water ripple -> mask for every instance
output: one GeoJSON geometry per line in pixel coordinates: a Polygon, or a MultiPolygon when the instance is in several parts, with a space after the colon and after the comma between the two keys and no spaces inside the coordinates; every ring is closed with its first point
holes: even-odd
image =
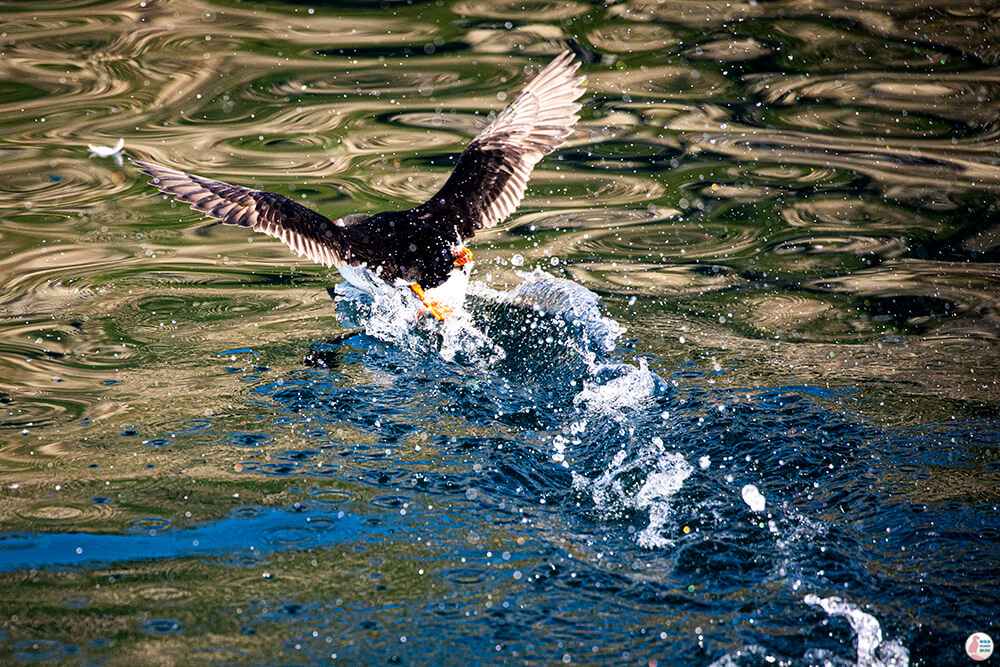
{"type": "Polygon", "coordinates": [[[251,663],[647,662],[665,654],[682,663],[852,663],[860,654],[956,665],[963,658],[961,634],[1000,604],[989,585],[997,560],[998,261],[998,28],[989,7],[973,5],[618,0],[603,5],[569,0],[340,3],[78,2],[8,4],[0,39],[0,411],[0,557],[4,595],[0,642],[17,661],[128,662],[130,646],[251,663]],[[418,203],[443,183],[465,145],[547,60],[567,47],[577,53],[588,81],[580,122],[563,147],[539,164],[519,212],[475,240],[476,265],[463,326],[433,327],[401,291],[369,303],[329,299],[337,273],[294,259],[280,242],[211,222],[156,195],[129,165],[89,155],[87,145],[125,143],[125,154],[288,196],[333,217],[418,203]],[[750,485],[764,498],[763,508],[742,500],[750,485]]]}

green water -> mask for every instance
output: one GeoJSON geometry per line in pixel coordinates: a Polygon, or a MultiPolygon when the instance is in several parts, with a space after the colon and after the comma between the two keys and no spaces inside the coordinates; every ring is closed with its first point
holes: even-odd
{"type": "MultiPolygon", "coordinates": [[[[607,2],[350,2],[345,3],[173,2],[6,2],[0,8],[0,533],[112,535],[191,529],[249,512],[309,506],[333,523],[341,509],[367,528],[342,541],[279,539],[264,554],[229,546],[212,554],[170,550],[145,559],[12,566],[0,575],[0,661],[220,662],[439,661],[709,662],[757,643],[796,664],[818,639],[754,641],[820,625],[791,599],[764,604],[750,592],[771,586],[791,594],[793,576],[747,574],[740,586],[716,588],[673,563],[677,550],[637,545],[649,508],[615,514],[573,496],[573,480],[549,460],[552,425],[545,404],[511,406],[523,422],[474,416],[476,391],[494,392],[496,378],[396,356],[393,345],[373,340],[337,351],[330,370],[305,363],[312,345],[343,329],[326,289],[338,274],[297,260],[278,241],[214,223],[158,195],[130,165],[88,155],[87,145],[125,141],[125,153],[195,173],[287,195],[331,217],[415,206],[442,184],[460,150],[539,68],[569,45],[583,59],[588,89],[576,134],[536,169],[525,200],[511,220],[475,239],[476,281],[502,291],[522,282],[511,256],[600,294],[608,315],[627,328],[621,359],[675,379],[673,415],[711,415],[720,392],[758,397],[775,388],[811,387],[824,393],[816,408],[888,436],[893,446],[853,442],[826,464],[855,476],[820,481],[849,495],[866,473],[863,515],[888,511],[890,528],[909,530],[898,504],[963,517],[959,534],[934,541],[918,564],[881,562],[860,542],[847,558],[860,604],[927,665],[966,659],[959,642],[974,630],[1000,631],[989,611],[991,577],[968,570],[946,599],[963,613],[879,602],[910,590],[907,571],[934,572],[959,546],[987,570],[997,563],[998,456],[1000,108],[996,6],[973,3],[607,2]],[[313,405],[273,396],[275,383],[317,382],[352,390],[358,418],[324,407],[346,398],[323,384],[313,405]],[[558,595],[513,575],[560,561],[568,583],[558,595]],[[628,597],[643,586],[672,586],[695,601],[628,597]],[[699,641],[692,629],[717,623],[728,628],[699,641]],[[521,615],[490,623],[502,600],[521,615]],[[391,470],[441,476],[425,486],[391,470]]],[[[811,409],[805,427],[764,414],[758,440],[797,451],[826,425],[811,409]]],[[[745,457],[739,438],[688,442],[678,421],[671,441],[696,468],[699,455],[745,457]]],[[[579,453],[580,472],[596,479],[629,429],[609,428],[593,451],[579,453]]],[[[838,579],[811,575],[812,591],[850,596],[838,579]]],[[[831,535],[855,522],[816,509],[831,535]]],[[[756,483],[795,474],[753,463],[756,483]]],[[[855,651],[842,621],[835,644],[850,663],[855,651]]],[[[712,514],[701,497],[688,500],[694,514],[712,514]]]]}

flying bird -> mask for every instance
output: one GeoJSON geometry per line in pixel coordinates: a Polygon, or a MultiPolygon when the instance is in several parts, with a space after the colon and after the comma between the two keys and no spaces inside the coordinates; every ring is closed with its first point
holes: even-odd
{"type": "Polygon", "coordinates": [[[581,107],[576,101],[584,92],[584,79],[576,74],[579,64],[568,50],[551,61],[463,151],[446,183],[426,202],[408,210],[349,214],[333,221],[284,196],[190,174],[149,162],[132,160],[159,190],[224,223],[243,226],[279,239],[299,255],[329,267],[336,267],[348,282],[368,292],[373,278],[413,291],[431,315],[442,321],[451,308],[435,299],[453,281],[465,285],[473,256],[464,244],[480,229],[495,227],[515,210],[523,197],[532,169],[542,158],[560,146],[571,133],[581,107]]]}

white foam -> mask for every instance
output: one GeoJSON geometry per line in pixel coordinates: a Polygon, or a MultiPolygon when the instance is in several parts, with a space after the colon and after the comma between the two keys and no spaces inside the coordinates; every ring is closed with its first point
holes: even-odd
{"type": "Polygon", "coordinates": [[[469,283],[469,274],[472,264],[468,263],[460,269],[453,270],[446,281],[437,287],[426,290],[425,294],[428,299],[444,305],[457,312],[463,310],[469,283]]]}
{"type": "Polygon", "coordinates": [[[842,616],[847,619],[857,638],[857,667],[907,667],[909,663],[909,651],[899,643],[894,641],[883,642],[882,630],[876,618],[838,597],[821,598],[813,594],[809,594],[804,597],[804,603],[813,606],[819,606],[831,616],[842,616]]]}
{"type": "Polygon", "coordinates": [[[437,325],[437,331],[440,336],[438,350],[443,359],[451,362],[468,363],[476,365],[493,364],[505,358],[507,353],[492,341],[488,336],[477,328],[470,315],[464,308],[458,306],[446,320],[437,325]]]}
{"type": "Polygon", "coordinates": [[[375,285],[375,290],[371,295],[369,315],[363,323],[365,334],[392,343],[404,348],[412,348],[413,342],[411,332],[420,317],[417,299],[406,292],[386,285],[375,285]]]}
{"type": "Polygon", "coordinates": [[[655,438],[631,457],[624,449],[617,452],[606,472],[591,480],[574,474],[574,485],[577,489],[590,492],[597,510],[615,516],[626,510],[645,510],[650,518],[648,524],[637,536],[638,545],[646,548],[662,548],[672,545],[673,541],[664,534],[669,522],[672,499],[693,471],[693,467],[678,452],[666,450],[662,440],[655,438]],[[637,475],[641,483],[636,482],[637,475]]]}
{"type": "Polygon", "coordinates": [[[528,305],[550,316],[559,318],[576,328],[586,338],[584,342],[588,347],[592,345],[607,352],[614,350],[617,339],[626,331],[619,324],[601,313],[598,296],[583,286],[571,281],[555,277],[539,269],[529,272],[517,272],[524,282],[502,297],[505,302],[517,305],[528,305]]]}
{"type": "Polygon", "coordinates": [[[447,361],[493,363],[505,357],[505,351],[476,325],[477,310],[485,310],[477,316],[489,318],[489,309],[501,308],[501,314],[487,323],[488,330],[524,338],[526,331],[552,326],[553,332],[539,343],[553,346],[553,355],[566,355],[565,347],[586,366],[596,367],[600,355],[613,349],[623,330],[617,323],[601,314],[598,296],[580,285],[537,270],[531,273],[518,273],[524,281],[510,292],[500,292],[478,283],[469,283],[466,272],[456,271],[448,282],[427,292],[427,296],[450,307],[453,313],[441,323],[422,314],[419,300],[406,289],[388,285],[366,269],[340,267],[346,282],[338,284],[334,290],[338,298],[338,310],[345,326],[363,328],[366,334],[405,349],[425,349],[431,344],[447,361]]]}
{"type": "Polygon", "coordinates": [[[362,328],[367,335],[389,343],[404,350],[425,354],[433,347],[445,360],[475,363],[479,361],[494,362],[503,357],[503,351],[477,329],[464,305],[464,298],[468,277],[464,272],[455,271],[451,280],[433,290],[427,290],[427,296],[451,308],[453,312],[442,323],[428,316],[416,295],[406,287],[392,286],[379,279],[365,268],[351,267],[337,267],[346,280],[334,288],[338,304],[338,312],[345,326],[362,328]]]}
{"type": "Polygon", "coordinates": [[[623,364],[609,364],[595,367],[594,378],[584,381],[584,386],[574,399],[574,404],[587,410],[614,417],[624,417],[629,410],[642,405],[645,400],[658,394],[662,382],[656,375],[648,370],[645,360],[640,359],[639,367],[623,364]]]}
{"type": "Polygon", "coordinates": [[[741,491],[741,495],[744,502],[755,512],[762,512],[765,510],[766,500],[754,484],[746,484],[741,491]]]}
{"type": "MultiPolygon", "coordinates": [[[[907,648],[893,640],[883,641],[881,626],[877,619],[838,597],[821,598],[812,594],[804,596],[804,602],[809,605],[822,607],[830,616],[842,616],[847,619],[857,638],[856,654],[853,660],[846,659],[827,649],[811,648],[803,653],[801,664],[818,665],[829,667],[909,667],[909,653],[907,648]]],[[[712,662],[709,667],[738,667],[742,665],[777,664],[800,664],[796,661],[777,655],[758,645],[749,645],[729,653],[712,662]]]]}
{"type": "Polygon", "coordinates": [[[364,267],[354,266],[347,264],[336,267],[347,284],[368,295],[374,295],[380,286],[381,280],[374,275],[371,271],[364,267]]]}
{"type": "Polygon", "coordinates": [[[638,534],[637,541],[640,546],[647,548],[661,548],[673,542],[662,534],[668,523],[672,497],[682,488],[684,482],[690,475],[693,469],[680,454],[671,452],[661,457],[657,462],[657,470],[649,474],[635,497],[635,508],[648,510],[650,524],[638,534]]]}

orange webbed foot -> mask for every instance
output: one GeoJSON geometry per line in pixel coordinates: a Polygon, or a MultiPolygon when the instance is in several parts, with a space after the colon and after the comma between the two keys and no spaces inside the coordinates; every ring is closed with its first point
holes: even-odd
{"type": "Polygon", "coordinates": [[[436,301],[427,299],[424,290],[417,282],[409,286],[418,297],[425,308],[433,317],[440,321],[444,321],[446,315],[452,314],[453,310],[449,307],[436,301]]]}
{"type": "Polygon", "coordinates": [[[455,266],[463,266],[469,263],[473,260],[473,253],[468,248],[462,247],[455,257],[454,262],[455,266]]]}

